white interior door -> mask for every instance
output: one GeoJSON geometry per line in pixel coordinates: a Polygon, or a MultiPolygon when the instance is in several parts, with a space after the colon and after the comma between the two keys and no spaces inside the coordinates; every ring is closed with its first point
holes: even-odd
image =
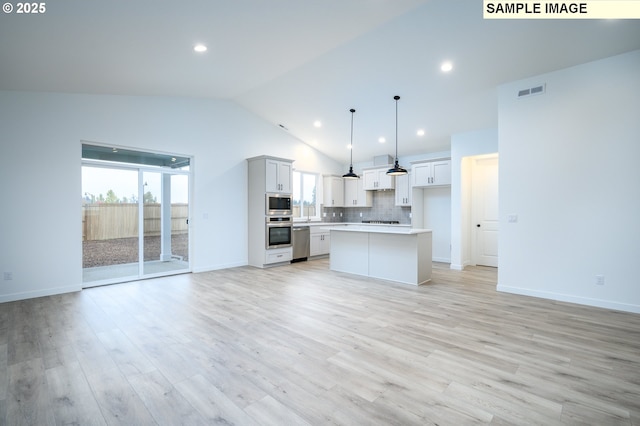
{"type": "Polygon", "coordinates": [[[479,157],[474,159],[472,171],[472,224],[474,236],[473,241],[474,264],[478,265],[498,267],[498,234],[499,230],[498,201],[498,156],[490,157],[479,157]]]}

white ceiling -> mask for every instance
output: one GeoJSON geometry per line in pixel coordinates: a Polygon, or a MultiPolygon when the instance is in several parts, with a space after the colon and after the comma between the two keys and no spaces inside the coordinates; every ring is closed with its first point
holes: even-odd
{"type": "Polygon", "coordinates": [[[165,0],[59,0],[46,3],[47,11],[41,15],[0,14],[0,90],[26,90],[83,93],[207,97],[233,100],[275,125],[284,125],[289,133],[339,161],[349,162],[350,108],[354,108],[354,162],[370,160],[375,155],[395,153],[395,95],[399,95],[399,156],[448,150],[450,134],[497,126],[497,85],[640,48],[640,22],[631,20],[483,20],[481,0],[195,0],[181,2],[165,0]],[[438,69],[443,60],[452,60],[455,69],[446,75],[438,69]],[[205,54],[196,54],[191,48],[200,41],[210,48],[205,54]],[[421,138],[415,134],[420,127],[427,133],[421,138]],[[324,123],[319,129],[312,125],[317,119],[324,123]],[[386,136],[386,144],[378,143],[379,136],[386,136]]]}

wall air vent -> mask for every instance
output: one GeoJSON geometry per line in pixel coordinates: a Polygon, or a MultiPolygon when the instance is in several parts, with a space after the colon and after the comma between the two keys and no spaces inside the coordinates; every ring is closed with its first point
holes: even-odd
{"type": "Polygon", "coordinates": [[[545,93],[546,89],[546,84],[542,84],[530,88],[522,89],[518,91],[518,98],[521,98],[533,95],[537,95],[545,93]]]}

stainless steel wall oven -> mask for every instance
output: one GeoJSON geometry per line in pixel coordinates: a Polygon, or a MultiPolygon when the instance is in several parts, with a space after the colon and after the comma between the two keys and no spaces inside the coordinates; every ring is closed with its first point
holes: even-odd
{"type": "Polygon", "coordinates": [[[268,249],[290,247],[292,246],[292,235],[293,221],[291,216],[274,216],[266,218],[266,248],[268,249]]]}

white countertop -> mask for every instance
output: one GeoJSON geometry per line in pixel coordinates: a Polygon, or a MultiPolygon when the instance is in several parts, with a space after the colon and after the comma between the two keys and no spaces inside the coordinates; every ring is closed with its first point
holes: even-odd
{"type": "Polygon", "coordinates": [[[298,221],[300,222],[294,220],[293,223],[294,226],[391,226],[403,228],[411,227],[411,225],[407,223],[373,223],[351,222],[314,222],[298,221]]]}
{"type": "Polygon", "coordinates": [[[311,227],[320,226],[332,226],[341,225],[341,223],[318,222],[295,221],[294,220],[293,225],[294,226],[307,226],[311,227]]]}
{"type": "Polygon", "coordinates": [[[315,227],[320,226],[328,228],[330,230],[354,232],[371,232],[376,233],[399,234],[413,235],[423,233],[431,233],[432,229],[425,229],[411,228],[411,224],[390,224],[370,223],[348,222],[294,222],[293,226],[298,227],[302,226],[315,227]]]}
{"type": "Polygon", "coordinates": [[[373,233],[400,234],[411,235],[433,232],[429,229],[422,229],[412,228],[408,225],[401,226],[388,224],[348,224],[345,226],[338,226],[329,228],[332,231],[350,232],[373,233]]]}
{"type": "Polygon", "coordinates": [[[355,226],[360,226],[383,227],[388,227],[409,228],[412,226],[409,224],[388,224],[372,223],[350,222],[324,222],[314,221],[310,222],[302,221],[295,221],[294,219],[293,226],[325,226],[332,227],[355,226]]]}

